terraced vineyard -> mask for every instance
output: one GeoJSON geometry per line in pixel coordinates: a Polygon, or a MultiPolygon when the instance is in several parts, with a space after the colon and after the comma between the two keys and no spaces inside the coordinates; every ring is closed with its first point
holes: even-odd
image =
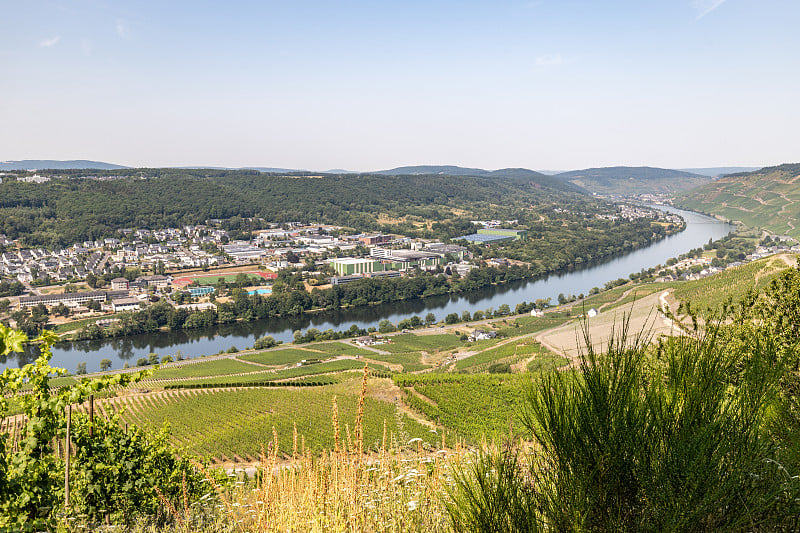
{"type": "Polygon", "coordinates": [[[765,286],[782,271],[789,267],[786,261],[792,261],[788,256],[778,255],[749,263],[738,267],[730,268],[717,274],[699,280],[675,284],[673,294],[676,299],[681,302],[689,302],[693,307],[716,308],[731,297],[735,300],[741,298],[749,289],[759,289],[765,286]]]}
{"type": "Polygon", "coordinates": [[[183,377],[202,377],[234,374],[259,371],[264,369],[262,367],[250,364],[230,358],[223,358],[214,360],[201,362],[188,362],[179,366],[170,366],[156,370],[151,377],[154,379],[163,379],[183,377]]]}
{"type": "Polygon", "coordinates": [[[375,352],[345,343],[341,342],[328,342],[326,343],[322,343],[310,345],[304,349],[322,352],[332,355],[357,356],[369,356],[374,355],[375,352]]]}
{"type": "Polygon", "coordinates": [[[406,353],[424,351],[431,353],[452,349],[464,345],[457,335],[450,334],[417,335],[410,333],[406,334],[402,334],[391,337],[391,343],[377,346],[380,350],[395,353],[406,353]]]}
{"type": "MultiPolygon", "coordinates": [[[[276,429],[282,454],[292,454],[294,424],[306,447],[314,451],[334,448],[336,444],[332,422],[332,399],[337,398],[341,439],[347,441],[348,426],[352,439],[358,408],[358,397],[355,391],[360,384],[357,380],[349,383],[302,389],[192,390],[171,391],[109,400],[104,409],[121,411],[123,420],[127,423],[153,428],[169,425],[174,443],[188,453],[222,459],[222,454],[227,459],[253,459],[272,438],[272,427],[276,429]]],[[[425,427],[404,415],[399,415],[394,405],[367,397],[364,408],[365,446],[376,449],[383,436],[384,420],[388,431],[396,439],[408,440],[413,437],[418,437],[434,446],[441,440],[425,427]]]]}
{"type": "Polygon", "coordinates": [[[330,358],[323,353],[312,351],[306,349],[291,348],[287,349],[275,350],[251,354],[243,355],[237,358],[243,361],[253,362],[261,365],[278,366],[297,363],[309,359],[323,359],[330,358]]]}
{"type": "Polygon", "coordinates": [[[405,374],[394,376],[395,383],[407,391],[405,402],[417,411],[473,444],[480,442],[482,438],[502,440],[508,434],[511,427],[522,429],[520,414],[525,391],[525,385],[531,378],[529,374],[521,374],[489,375],[485,374],[432,374],[412,375],[405,374]]]}
{"type": "MultiPolygon", "coordinates": [[[[154,385],[159,384],[163,385],[171,383],[177,386],[184,384],[191,386],[200,384],[232,386],[243,383],[251,384],[261,382],[272,382],[330,373],[360,370],[364,368],[364,363],[356,360],[344,359],[334,361],[319,363],[280,370],[264,370],[244,374],[211,376],[177,380],[177,379],[156,382],[153,378],[143,382],[144,385],[154,385]]],[[[372,363],[369,367],[372,371],[386,372],[389,368],[372,363]]]]}
{"type": "Polygon", "coordinates": [[[765,168],[754,172],[729,175],[676,198],[676,205],[681,207],[719,215],[731,220],[738,220],[749,226],[765,228],[776,234],[785,234],[796,238],[800,238],[800,192],[800,167],[796,164],[765,168]]]}
{"type": "Polygon", "coordinates": [[[421,356],[420,352],[383,354],[372,352],[366,357],[372,360],[384,362],[394,365],[401,365],[404,372],[415,372],[431,368],[431,365],[424,364],[421,360],[421,356]]]}
{"type": "Polygon", "coordinates": [[[512,337],[534,333],[560,325],[571,318],[566,312],[553,312],[541,317],[523,316],[506,324],[500,323],[494,323],[498,327],[497,334],[512,337]]]}
{"type": "MultiPolygon", "coordinates": [[[[493,364],[500,363],[514,364],[534,356],[549,354],[550,352],[533,338],[526,338],[524,339],[518,339],[460,360],[455,365],[456,370],[466,370],[473,373],[484,372],[493,364]]],[[[567,359],[559,358],[562,360],[560,367],[568,363],[567,359]]]]}

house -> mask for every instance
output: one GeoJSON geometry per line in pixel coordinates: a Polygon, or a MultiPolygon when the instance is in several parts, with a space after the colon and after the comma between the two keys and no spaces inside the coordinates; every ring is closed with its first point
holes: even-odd
{"type": "Polygon", "coordinates": [[[116,299],[111,302],[113,312],[138,310],[140,307],[140,301],[135,298],[122,298],[116,299]]]}
{"type": "Polygon", "coordinates": [[[479,340],[486,340],[496,338],[497,335],[495,331],[486,331],[481,329],[477,329],[472,332],[468,339],[472,342],[479,340]]]}
{"type": "Polygon", "coordinates": [[[111,286],[112,290],[129,290],[129,281],[125,278],[119,277],[111,280],[111,286]]]}
{"type": "Polygon", "coordinates": [[[545,315],[544,314],[543,310],[534,308],[530,312],[530,316],[535,317],[542,317],[545,315]]]}
{"type": "Polygon", "coordinates": [[[370,346],[374,344],[375,344],[375,340],[370,336],[363,336],[358,338],[354,341],[356,345],[361,346],[370,346]]]}

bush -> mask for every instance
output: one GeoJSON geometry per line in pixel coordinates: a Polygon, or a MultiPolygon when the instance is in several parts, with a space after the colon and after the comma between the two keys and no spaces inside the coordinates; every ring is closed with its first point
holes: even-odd
{"type": "Polygon", "coordinates": [[[253,348],[257,350],[268,349],[273,347],[279,344],[279,342],[275,340],[272,336],[265,336],[257,339],[254,344],[253,348]]]}
{"type": "Polygon", "coordinates": [[[688,531],[796,530],[800,513],[800,487],[796,464],[787,463],[779,442],[770,429],[776,414],[786,352],[764,331],[732,332],[711,325],[704,335],[677,337],[659,344],[655,360],[648,359],[647,336],[630,337],[625,326],[613,336],[606,354],[596,354],[586,332],[585,354],[581,355],[579,371],[551,373],[528,388],[524,424],[541,447],[537,456],[521,463],[513,445],[502,453],[479,457],[474,470],[462,470],[457,479],[450,515],[464,531],[518,531],[519,517],[535,517],[536,524],[527,530],[572,531],[688,531]],[[486,530],[487,519],[498,525],[486,530]]]}
{"type": "Polygon", "coordinates": [[[511,369],[510,364],[506,363],[494,363],[488,367],[488,372],[493,374],[504,373],[511,373],[511,369]]]}
{"type": "Polygon", "coordinates": [[[169,429],[162,429],[158,434],[150,434],[134,425],[123,431],[119,418],[115,415],[109,418],[95,417],[93,426],[94,436],[90,435],[91,424],[87,416],[80,415],[73,418],[73,438],[76,453],[73,464],[73,497],[71,503],[76,511],[98,525],[108,512],[114,524],[129,524],[137,517],[151,517],[159,525],[172,515],[161,500],[162,497],[176,509],[183,509],[185,505],[195,501],[209,489],[202,475],[193,468],[184,453],[179,459],[169,441],[169,429]]]}

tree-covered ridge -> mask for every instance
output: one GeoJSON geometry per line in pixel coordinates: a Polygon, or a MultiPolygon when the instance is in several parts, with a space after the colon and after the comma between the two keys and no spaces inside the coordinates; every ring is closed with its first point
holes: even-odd
{"type": "Polygon", "coordinates": [[[609,167],[605,168],[592,168],[561,173],[554,176],[557,178],[595,193],[622,195],[660,193],[674,193],[700,186],[707,183],[712,179],[708,176],[700,175],[684,171],[650,167],[609,167]]]}
{"type": "Polygon", "coordinates": [[[800,164],[785,164],[778,166],[765,168],[752,172],[731,174],[697,189],[688,192],[676,198],[675,203],[679,206],[724,217],[731,220],[738,220],[750,226],[764,228],[775,234],[784,235],[800,238],[800,226],[797,222],[800,218],[800,164]]]}
{"type": "Polygon", "coordinates": [[[186,169],[136,169],[132,170],[92,171],[95,177],[107,179],[77,179],[86,174],[85,170],[63,170],[53,174],[57,177],[45,183],[23,183],[7,177],[0,186],[0,232],[12,239],[24,237],[27,244],[41,246],[63,245],[112,234],[122,227],[159,228],[201,223],[209,219],[224,219],[234,217],[260,217],[271,222],[294,221],[328,223],[366,230],[385,229],[417,233],[425,220],[445,223],[438,231],[445,236],[455,236],[469,230],[468,218],[512,218],[522,210],[542,210],[551,205],[575,205],[582,211],[608,210],[608,206],[579,193],[525,178],[422,175],[406,176],[360,175],[335,175],[313,176],[308,173],[281,175],[244,170],[186,169]],[[397,227],[386,227],[385,220],[392,220],[397,227]]]}

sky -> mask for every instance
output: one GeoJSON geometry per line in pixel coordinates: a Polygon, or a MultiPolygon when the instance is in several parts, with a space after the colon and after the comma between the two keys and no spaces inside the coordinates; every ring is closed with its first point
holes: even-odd
{"type": "Polygon", "coordinates": [[[41,159],[91,159],[132,166],[262,166],[317,170],[340,169],[363,171],[418,164],[450,164],[491,169],[511,167],[556,170],[618,165],[644,165],[665,167],[760,166],[800,161],[798,130],[800,126],[800,2],[793,0],[552,0],[529,1],[343,0],[226,1],[2,0],[0,22],[0,160],[41,159]]]}

